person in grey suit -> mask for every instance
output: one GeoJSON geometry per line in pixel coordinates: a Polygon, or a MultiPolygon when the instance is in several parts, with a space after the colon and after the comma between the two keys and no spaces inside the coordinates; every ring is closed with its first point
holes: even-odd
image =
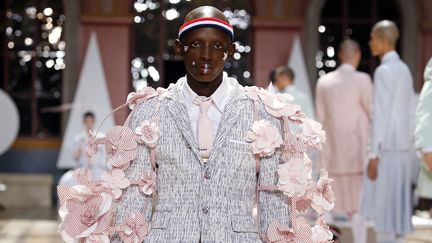
{"type": "Polygon", "coordinates": [[[322,147],[325,136],[319,124],[305,118],[297,106],[284,104],[280,98],[256,87],[243,87],[234,79],[227,76],[223,71],[225,61],[233,56],[235,50],[233,29],[221,11],[208,5],[192,10],[186,17],[175,43],[175,53],[183,58],[187,74],[167,89],[147,89],[129,94],[127,104],[133,109],[124,126],[117,126],[109,131],[106,138],[90,140],[88,154],[90,159],[97,145],[103,143],[107,148],[107,161],[113,168],[112,173],[105,175],[100,183],[90,183],[86,170],[77,171],[75,175],[81,186],[72,188],[59,187],[61,225],[59,229],[65,242],[73,242],[77,239],[85,239],[89,242],[272,242],[291,239],[300,242],[327,242],[332,236],[321,217],[313,228],[295,215],[308,204],[321,213],[331,208],[334,201],[327,176],[322,176],[320,186],[314,188],[310,175],[310,162],[305,154],[306,149],[322,147]],[[303,135],[297,135],[290,131],[288,123],[303,124],[303,135]]]}
{"type": "MultiPolygon", "coordinates": [[[[259,179],[263,184],[275,183],[275,174],[278,163],[278,153],[261,161],[260,178],[256,177],[255,160],[245,139],[254,119],[253,105],[246,98],[245,92],[241,90],[236,80],[223,76],[224,52],[230,57],[234,54],[235,47],[227,34],[217,28],[198,28],[189,32],[175,43],[176,54],[183,57],[187,74],[172,87],[172,98],[161,104],[159,129],[163,135],[159,141],[157,154],[158,174],[158,202],[151,220],[151,228],[145,242],[260,242],[258,231],[265,232],[271,220],[276,220],[288,226],[288,206],[281,193],[265,192],[261,193],[261,227],[257,226],[253,217],[256,185],[259,179]],[[212,123],[220,123],[213,128],[215,138],[211,154],[206,163],[200,155],[194,128],[190,125],[198,121],[191,111],[193,104],[187,102],[186,94],[196,96],[213,97],[215,109],[209,111],[212,123]],[[184,51],[183,45],[189,46],[188,50],[184,51]]],[[[142,212],[144,204],[142,194],[135,188],[130,188],[124,195],[118,209],[117,218],[120,222],[130,211],[142,212]]],[[[212,7],[201,7],[190,12],[186,17],[185,22],[203,17],[214,17],[227,22],[226,16],[212,7]]],[[[127,172],[132,178],[137,177],[145,170],[151,170],[147,151],[143,150],[127,172]]],[[[149,118],[155,105],[154,99],[139,106],[130,124],[133,130],[143,120],[149,118]]],[[[276,119],[263,112],[263,115],[277,125],[276,119]]],[[[147,207],[146,218],[150,218],[152,207],[147,207]]]]}

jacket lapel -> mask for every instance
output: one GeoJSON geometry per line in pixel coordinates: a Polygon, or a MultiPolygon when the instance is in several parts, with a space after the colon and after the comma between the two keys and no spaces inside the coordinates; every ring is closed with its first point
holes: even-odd
{"type": "Polygon", "coordinates": [[[247,98],[246,93],[241,90],[241,86],[239,84],[235,84],[235,88],[231,91],[231,97],[224,109],[224,110],[214,142],[212,151],[209,160],[211,163],[213,159],[217,158],[222,149],[222,148],[226,141],[228,134],[232,127],[236,122],[238,117],[242,110],[246,107],[246,103],[244,102],[247,98]]]}
{"type": "Polygon", "coordinates": [[[183,94],[181,91],[182,84],[181,80],[172,87],[170,91],[172,95],[169,97],[170,101],[168,102],[167,107],[177,127],[182,134],[187,144],[198,158],[200,158],[196,141],[193,137],[191,125],[188,117],[188,113],[185,106],[182,101],[183,99],[183,94]]]}

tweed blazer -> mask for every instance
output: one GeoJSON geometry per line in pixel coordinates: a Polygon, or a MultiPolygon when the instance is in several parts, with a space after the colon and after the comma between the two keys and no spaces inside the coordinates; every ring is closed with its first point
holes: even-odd
{"type": "MultiPolygon", "coordinates": [[[[214,147],[207,163],[203,162],[199,156],[197,143],[193,137],[187,111],[184,104],[181,89],[185,79],[181,79],[170,88],[171,96],[160,103],[160,119],[159,128],[162,135],[156,146],[157,170],[157,199],[154,199],[154,207],[144,207],[146,201],[153,200],[149,197],[144,197],[137,187],[129,187],[123,195],[116,212],[116,221],[121,223],[125,216],[133,212],[142,212],[150,224],[150,231],[143,242],[261,242],[259,234],[265,234],[271,221],[276,221],[289,226],[288,204],[281,192],[260,191],[258,213],[260,220],[255,219],[253,211],[256,204],[256,192],[258,184],[267,185],[277,183],[276,173],[281,152],[277,150],[272,156],[261,159],[259,173],[257,174],[256,161],[249,144],[244,140],[254,121],[254,106],[244,90],[235,79],[228,78],[234,87],[224,111],[214,143],[214,147]]],[[[126,171],[126,175],[132,180],[138,178],[144,171],[152,171],[149,150],[143,146],[138,149],[137,157],[126,171]]],[[[159,102],[156,97],[139,105],[128,126],[133,130],[144,120],[150,119],[155,111],[155,105],[159,102]]],[[[268,114],[261,103],[260,115],[262,119],[266,119],[281,130],[280,121],[268,114]]]]}

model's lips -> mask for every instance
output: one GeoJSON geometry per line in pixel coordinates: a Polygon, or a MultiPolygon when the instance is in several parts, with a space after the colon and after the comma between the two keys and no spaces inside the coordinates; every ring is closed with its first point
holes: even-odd
{"type": "Polygon", "coordinates": [[[202,64],[200,64],[199,67],[200,74],[203,75],[208,74],[212,68],[212,66],[210,64],[206,63],[202,64]]]}

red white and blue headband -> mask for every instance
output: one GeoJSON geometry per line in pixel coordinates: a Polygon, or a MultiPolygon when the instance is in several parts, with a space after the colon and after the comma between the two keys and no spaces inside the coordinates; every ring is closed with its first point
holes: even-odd
{"type": "Polygon", "coordinates": [[[210,27],[219,29],[223,31],[229,36],[232,41],[234,40],[234,32],[233,28],[229,23],[219,19],[215,18],[207,17],[202,17],[204,18],[200,18],[192,20],[191,20],[185,23],[179,28],[179,32],[178,37],[180,39],[187,33],[190,31],[200,28],[210,27]]]}

